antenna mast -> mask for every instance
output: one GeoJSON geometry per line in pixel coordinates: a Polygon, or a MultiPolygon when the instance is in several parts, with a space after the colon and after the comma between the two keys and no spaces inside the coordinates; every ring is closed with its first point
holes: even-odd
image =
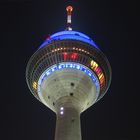
{"type": "Polygon", "coordinates": [[[68,6],[66,7],[67,15],[67,30],[72,30],[71,23],[72,25],[71,17],[73,9],[73,7],[72,6],[68,6]]]}

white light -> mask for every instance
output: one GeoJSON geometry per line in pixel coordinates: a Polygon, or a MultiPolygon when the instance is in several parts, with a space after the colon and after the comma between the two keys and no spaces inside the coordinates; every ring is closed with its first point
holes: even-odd
{"type": "Polygon", "coordinates": [[[70,27],[68,27],[68,30],[71,31],[73,29],[70,27]]]}
{"type": "Polygon", "coordinates": [[[52,68],[52,73],[54,70],[54,68],[52,68]]]}
{"type": "Polygon", "coordinates": [[[41,83],[41,79],[39,79],[38,84],[40,87],[41,83]]]}
{"type": "Polygon", "coordinates": [[[60,69],[63,67],[60,65],[57,67],[60,69]]]}
{"type": "Polygon", "coordinates": [[[88,75],[91,76],[91,73],[89,71],[88,75]]]}
{"type": "Polygon", "coordinates": [[[61,107],[60,109],[61,111],[64,110],[64,107],[61,107]]]}
{"type": "Polygon", "coordinates": [[[70,68],[74,67],[72,66],[74,65],[70,64],[70,68]]]}
{"type": "Polygon", "coordinates": [[[62,111],[59,113],[62,115],[65,113],[62,111]]]}
{"type": "Polygon", "coordinates": [[[50,73],[48,70],[46,74],[48,76],[50,73]]]}
{"type": "Polygon", "coordinates": [[[79,69],[80,69],[80,66],[78,64],[76,68],[79,69]]]}
{"type": "Polygon", "coordinates": [[[67,19],[67,23],[71,23],[71,15],[68,15],[67,19]]]}

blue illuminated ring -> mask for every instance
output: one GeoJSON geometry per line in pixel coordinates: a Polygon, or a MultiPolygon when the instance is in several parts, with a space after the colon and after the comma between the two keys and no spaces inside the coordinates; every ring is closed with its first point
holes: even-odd
{"type": "Polygon", "coordinates": [[[76,40],[84,42],[89,44],[99,49],[98,47],[93,40],[86,35],[80,32],[74,31],[60,31],[62,32],[58,32],[52,35],[47,39],[45,40],[43,44],[39,47],[39,49],[45,46],[53,41],[60,40],[65,40],[69,39],[72,40],[76,40]]]}
{"type": "Polygon", "coordinates": [[[87,67],[83,65],[78,63],[68,62],[61,62],[63,63],[59,63],[58,65],[56,64],[50,67],[43,72],[38,81],[38,94],[40,94],[40,91],[41,85],[45,78],[46,80],[50,75],[56,71],[58,71],[62,69],[73,69],[78,70],[83,72],[88,76],[90,77],[92,81],[95,85],[96,89],[96,91],[97,95],[100,91],[100,85],[99,81],[94,72],[93,72],[87,67]]]}

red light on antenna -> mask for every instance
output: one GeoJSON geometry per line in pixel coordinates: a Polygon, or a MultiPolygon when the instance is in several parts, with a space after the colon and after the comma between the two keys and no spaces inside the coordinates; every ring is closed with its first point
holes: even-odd
{"type": "Polygon", "coordinates": [[[67,12],[72,12],[73,11],[73,7],[71,6],[67,6],[66,8],[67,12]]]}

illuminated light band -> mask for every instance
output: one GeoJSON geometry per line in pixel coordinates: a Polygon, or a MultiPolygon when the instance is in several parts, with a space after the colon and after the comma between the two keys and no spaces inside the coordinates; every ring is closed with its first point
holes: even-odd
{"type": "Polygon", "coordinates": [[[103,73],[101,69],[97,63],[93,60],[91,60],[90,64],[91,68],[97,75],[99,79],[100,83],[100,87],[102,88],[105,84],[105,78],[103,73]]]}
{"type": "MultiPolygon", "coordinates": [[[[80,52],[84,52],[88,54],[91,54],[89,52],[83,49],[74,47],[70,49],[75,50],[80,52]]],[[[52,49],[52,53],[53,52],[64,50],[68,49],[70,48],[65,48],[59,47],[61,48],[52,49]]]]}
{"type": "Polygon", "coordinates": [[[35,90],[37,89],[37,83],[34,81],[32,85],[35,90]]]}
{"type": "Polygon", "coordinates": [[[100,91],[100,84],[98,78],[97,78],[95,73],[90,70],[90,69],[85,66],[78,63],[66,62],[62,62],[64,63],[59,63],[58,65],[54,65],[51,67],[45,70],[40,77],[38,81],[38,94],[42,93],[41,92],[40,87],[41,89],[42,82],[45,80],[52,74],[56,71],[58,71],[64,69],[73,69],[78,70],[83,72],[88,76],[90,77],[96,88],[96,95],[97,97],[100,91]]]}
{"type": "Polygon", "coordinates": [[[88,51],[80,48],[77,48],[73,47],[72,49],[80,52],[84,52],[88,54],[90,54],[88,51]]]}
{"type": "Polygon", "coordinates": [[[99,49],[97,45],[95,44],[93,40],[86,35],[82,33],[76,31],[72,31],[68,30],[70,31],[64,31],[58,32],[52,35],[47,39],[45,40],[43,44],[39,47],[39,49],[45,46],[55,40],[64,40],[68,39],[77,40],[87,43],[99,49]]]}

